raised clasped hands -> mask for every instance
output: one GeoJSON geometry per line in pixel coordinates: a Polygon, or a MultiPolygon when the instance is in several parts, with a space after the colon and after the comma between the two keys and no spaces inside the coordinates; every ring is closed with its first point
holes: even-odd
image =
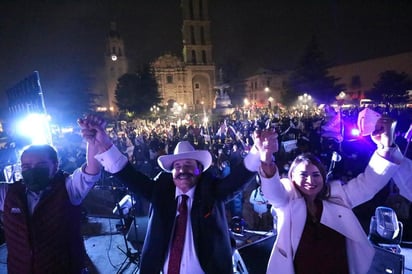
{"type": "Polygon", "coordinates": [[[112,141],[106,132],[105,129],[107,123],[104,119],[96,115],[89,115],[78,119],[77,122],[81,129],[81,134],[83,138],[87,141],[88,145],[93,147],[96,153],[100,153],[106,151],[112,145],[112,141]]]}

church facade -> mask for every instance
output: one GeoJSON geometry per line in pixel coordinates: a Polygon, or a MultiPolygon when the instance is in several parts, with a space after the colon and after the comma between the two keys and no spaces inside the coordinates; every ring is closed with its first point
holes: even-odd
{"type": "Polygon", "coordinates": [[[182,58],[170,54],[166,54],[156,59],[152,64],[158,84],[159,93],[163,100],[162,104],[169,107],[176,104],[192,112],[200,112],[206,109],[212,108],[214,102],[215,68],[212,55],[212,45],[210,29],[210,23],[207,5],[208,5],[208,0],[182,0],[181,4],[182,8],[183,22],[182,31],[183,43],[182,58]]]}
{"type": "MultiPolygon", "coordinates": [[[[162,100],[161,105],[165,108],[170,108],[176,106],[187,111],[194,113],[198,113],[212,108],[214,103],[215,95],[215,67],[212,55],[212,45],[210,29],[210,23],[208,11],[208,0],[182,0],[181,3],[183,21],[182,28],[182,56],[178,56],[167,54],[158,57],[151,64],[158,86],[158,90],[162,100]]],[[[124,74],[128,72],[128,61],[125,53],[123,41],[118,32],[114,23],[112,23],[107,39],[105,58],[105,68],[104,70],[105,86],[100,88],[100,98],[98,103],[100,111],[110,111],[116,113],[118,110],[116,103],[115,92],[118,79],[124,74]]]]}

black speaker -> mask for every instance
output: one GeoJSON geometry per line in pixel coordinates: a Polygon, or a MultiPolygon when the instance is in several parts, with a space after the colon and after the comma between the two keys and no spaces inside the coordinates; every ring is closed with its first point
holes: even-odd
{"type": "Polygon", "coordinates": [[[272,248],[276,238],[276,235],[272,235],[261,239],[247,245],[245,245],[238,249],[238,251],[249,274],[259,274],[266,273],[268,263],[272,248]]]}
{"type": "Polygon", "coordinates": [[[399,274],[404,274],[405,257],[401,254],[391,252],[383,248],[374,245],[376,251],[371,268],[368,272],[368,274],[380,274],[384,273],[399,274]]]}

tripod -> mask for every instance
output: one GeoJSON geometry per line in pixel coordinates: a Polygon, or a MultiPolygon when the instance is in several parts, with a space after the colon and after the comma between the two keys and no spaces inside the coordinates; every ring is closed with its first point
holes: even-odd
{"type": "MultiPolygon", "coordinates": [[[[126,250],[121,249],[118,245],[119,250],[127,256],[125,258],[118,270],[117,273],[123,273],[125,270],[129,268],[131,264],[135,264],[136,265],[135,270],[131,273],[136,273],[140,269],[138,268],[140,257],[140,252],[138,249],[137,252],[132,252],[130,247],[126,236],[127,228],[125,220],[126,217],[124,213],[124,210],[128,208],[128,206],[121,206],[119,201],[118,203],[117,201],[116,206],[117,210],[120,216],[120,220],[121,224],[120,226],[121,232],[123,237],[126,250]]],[[[132,208],[133,208],[134,204],[132,195],[127,194],[122,200],[122,201],[126,198],[127,202],[130,198],[130,206],[129,213],[132,208]]],[[[131,222],[133,223],[135,231],[138,230],[136,226],[135,221],[131,222]]]]}

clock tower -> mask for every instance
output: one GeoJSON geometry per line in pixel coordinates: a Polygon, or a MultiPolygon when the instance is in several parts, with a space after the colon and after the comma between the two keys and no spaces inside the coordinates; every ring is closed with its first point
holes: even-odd
{"type": "Polygon", "coordinates": [[[118,79],[128,71],[128,66],[127,59],[125,54],[124,45],[123,41],[119,33],[115,22],[111,22],[109,32],[107,36],[106,42],[105,61],[105,76],[106,82],[104,95],[103,93],[100,104],[103,110],[109,111],[115,114],[118,110],[115,95],[115,91],[118,79]]]}

